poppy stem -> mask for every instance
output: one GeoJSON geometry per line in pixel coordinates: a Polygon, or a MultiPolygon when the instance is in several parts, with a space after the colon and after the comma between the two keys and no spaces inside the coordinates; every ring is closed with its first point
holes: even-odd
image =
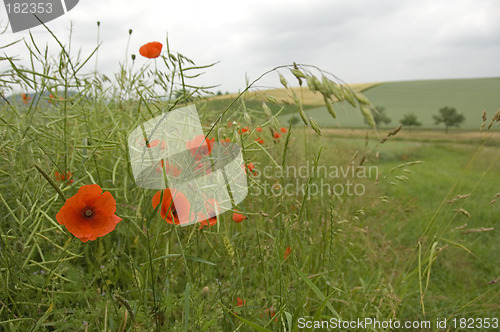
{"type": "Polygon", "coordinates": [[[64,194],[61,190],[51,178],[40,166],[35,163],[34,164],[34,165],[36,168],[42,175],[50,184],[56,191],[63,200],[65,201],[67,200],[64,194]]]}

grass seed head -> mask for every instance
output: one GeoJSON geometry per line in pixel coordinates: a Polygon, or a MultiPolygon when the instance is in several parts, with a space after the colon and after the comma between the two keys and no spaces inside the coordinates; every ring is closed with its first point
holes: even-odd
{"type": "Polygon", "coordinates": [[[280,73],[279,75],[280,83],[286,88],[288,88],[288,84],[287,81],[284,76],[280,73]]]}
{"type": "Polygon", "coordinates": [[[327,99],[326,95],[324,95],[324,99],[325,105],[327,109],[327,110],[334,119],[336,119],[336,114],[333,107],[332,103],[327,99]]]}

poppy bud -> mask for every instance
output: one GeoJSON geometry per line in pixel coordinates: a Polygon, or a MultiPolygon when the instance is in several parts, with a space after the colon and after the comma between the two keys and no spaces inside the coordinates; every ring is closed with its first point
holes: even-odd
{"type": "Polygon", "coordinates": [[[208,286],[205,286],[202,291],[202,295],[205,299],[208,296],[210,291],[208,286]]]}
{"type": "Polygon", "coordinates": [[[247,217],[239,213],[233,213],[233,214],[232,218],[234,222],[239,223],[246,219],[247,219],[247,217]]]}
{"type": "Polygon", "coordinates": [[[163,45],[161,43],[157,42],[150,42],[140,47],[139,52],[141,55],[147,58],[156,58],[160,56],[163,45]]]}
{"type": "Polygon", "coordinates": [[[135,60],[136,56],[137,55],[133,54],[131,56],[133,62],[135,60]]]}
{"type": "Polygon", "coordinates": [[[133,31],[132,29],[129,29],[129,35],[131,35],[133,31]]]}

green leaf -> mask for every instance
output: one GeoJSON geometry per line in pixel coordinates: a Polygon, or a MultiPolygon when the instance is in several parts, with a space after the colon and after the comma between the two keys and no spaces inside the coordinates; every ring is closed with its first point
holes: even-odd
{"type": "MultiPolygon", "coordinates": [[[[303,279],[307,286],[309,286],[320,300],[323,302],[323,301],[327,300],[327,298],[315,284],[296,267],[294,265],[294,268],[297,274],[303,279]]],[[[341,318],[340,316],[330,303],[327,301],[326,305],[330,310],[335,317],[339,319],[341,318]]]]}
{"type": "Polygon", "coordinates": [[[188,282],[186,285],[184,299],[184,329],[186,332],[189,331],[189,314],[190,304],[189,300],[190,290],[190,285],[188,282]]]}
{"type": "Polygon", "coordinates": [[[293,322],[292,317],[292,316],[289,312],[285,311],[284,312],[285,316],[287,321],[288,331],[292,331],[293,322]]]}
{"type": "MultiPolygon", "coordinates": [[[[214,263],[198,257],[188,255],[184,255],[185,258],[190,260],[206,264],[215,266],[216,264],[214,263]]],[[[177,257],[183,256],[180,254],[169,254],[160,257],[154,258],[156,259],[151,260],[151,262],[163,259],[177,257]]],[[[145,264],[149,263],[148,261],[147,263],[143,263],[145,264]]]]}
{"type": "Polygon", "coordinates": [[[230,310],[221,303],[219,301],[219,303],[223,309],[234,316],[242,322],[251,327],[257,331],[264,332],[272,332],[272,331],[256,324],[242,317],[241,317],[230,310]]]}

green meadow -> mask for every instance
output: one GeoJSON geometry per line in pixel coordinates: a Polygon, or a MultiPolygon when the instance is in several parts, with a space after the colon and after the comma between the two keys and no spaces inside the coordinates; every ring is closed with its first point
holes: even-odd
{"type": "MultiPolygon", "coordinates": [[[[8,68],[1,73],[0,138],[0,331],[286,331],[311,330],[317,322],[327,322],[332,330],[398,330],[397,321],[401,330],[439,331],[436,321],[446,321],[447,330],[466,330],[471,318],[479,331],[498,328],[500,307],[500,236],[497,228],[500,206],[499,114],[494,115],[500,104],[491,94],[500,84],[500,79],[489,79],[382,83],[363,91],[370,102],[333,78],[321,82],[323,73],[308,65],[281,66],[270,71],[277,83],[292,98],[292,102],[282,102],[260,90],[259,99],[245,92],[216,101],[206,97],[210,89],[195,86],[190,79],[211,66],[200,66],[166,43],[162,55],[138,67],[132,58],[119,59],[121,68],[114,78],[84,71],[87,65],[94,69],[96,50],[77,52],[62,40],[56,57],[47,57],[44,48],[28,43],[31,67],[24,67],[9,55],[0,59],[8,68]],[[218,216],[215,225],[200,228],[200,223],[184,227],[166,222],[152,202],[157,190],[138,188],[131,168],[128,144],[128,133],[146,121],[171,110],[195,103],[207,137],[239,144],[247,167],[251,164],[254,171],[247,174],[248,196],[241,204],[218,216]],[[122,219],[110,233],[84,242],[55,217],[83,186],[96,184],[115,198],[117,216],[122,219]],[[467,117],[462,128],[474,130],[457,140],[454,132],[395,130],[400,114],[415,111],[426,128],[433,128],[431,116],[442,106],[454,106],[467,117]],[[291,87],[300,82],[327,93],[335,90],[343,105],[349,99],[357,108],[332,103],[338,114],[335,121],[327,110],[307,105],[291,87]],[[371,105],[384,106],[394,123],[377,131],[364,124],[361,109],[371,105]],[[285,120],[300,109],[307,125],[289,125],[285,120]],[[365,326],[339,325],[360,320],[373,322],[365,326]],[[234,212],[247,218],[236,223],[234,212]],[[483,129],[482,110],[487,108],[483,129]]],[[[91,218],[102,212],[90,203],[72,219],[91,218]]],[[[124,50],[126,55],[138,50],[124,50]]]]}
{"type": "MultiPolygon", "coordinates": [[[[381,124],[386,128],[397,126],[405,114],[415,114],[425,129],[443,129],[443,125],[436,125],[433,116],[438,114],[440,108],[447,106],[456,108],[457,112],[465,115],[465,120],[458,128],[469,130],[478,130],[482,122],[482,113],[485,109],[489,114],[493,114],[498,110],[500,85],[500,78],[481,78],[477,79],[426,80],[418,81],[394,82],[379,83],[362,91],[376,107],[384,107],[387,115],[392,121],[388,124],[381,124]]],[[[352,127],[356,128],[367,127],[363,122],[363,116],[352,107],[347,101],[333,105],[337,111],[337,120],[331,117],[324,106],[311,107],[307,113],[323,126],[335,128],[352,127]]],[[[279,119],[286,124],[292,115],[288,114],[279,119]]]]}

